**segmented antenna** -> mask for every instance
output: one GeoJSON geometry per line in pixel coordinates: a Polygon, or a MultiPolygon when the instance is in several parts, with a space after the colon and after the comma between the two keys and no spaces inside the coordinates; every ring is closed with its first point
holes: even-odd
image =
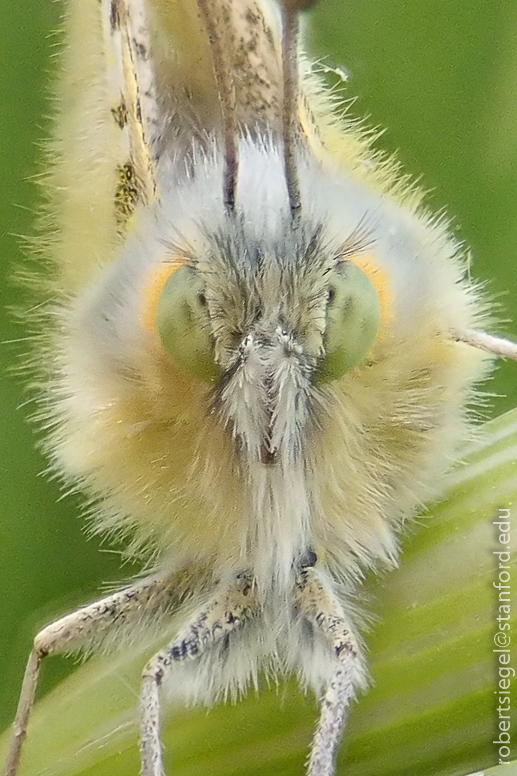
{"type": "Polygon", "coordinates": [[[283,97],[282,120],[283,146],[285,176],[293,225],[299,221],[301,213],[301,204],[299,182],[295,154],[298,131],[298,102],[299,98],[298,77],[298,48],[299,26],[298,9],[304,5],[292,0],[282,0],[282,24],[283,28],[282,39],[283,97]]]}
{"type": "Polygon", "coordinates": [[[228,40],[225,47],[224,33],[226,26],[215,12],[214,4],[209,0],[197,0],[198,6],[203,16],[208,35],[212,58],[214,74],[219,96],[223,119],[224,143],[223,199],[225,208],[229,214],[234,214],[235,208],[238,167],[237,131],[236,97],[230,62],[228,57],[227,50],[228,40]]]}

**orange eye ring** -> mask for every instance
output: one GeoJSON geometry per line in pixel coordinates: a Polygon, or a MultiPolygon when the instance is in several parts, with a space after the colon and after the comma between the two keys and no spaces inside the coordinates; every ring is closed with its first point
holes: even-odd
{"type": "Polygon", "coordinates": [[[143,329],[152,334],[157,334],[157,313],[158,301],[165,286],[169,278],[181,267],[187,265],[187,260],[182,257],[176,257],[171,260],[160,264],[150,272],[144,289],[140,319],[140,324],[143,329]]]}
{"type": "Polygon", "coordinates": [[[380,321],[379,336],[382,336],[390,322],[393,320],[394,316],[393,308],[395,297],[391,287],[391,282],[388,270],[381,266],[376,258],[375,254],[370,253],[363,253],[352,256],[348,259],[362,270],[368,277],[375,288],[378,296],[381,316],[380,321]]]}

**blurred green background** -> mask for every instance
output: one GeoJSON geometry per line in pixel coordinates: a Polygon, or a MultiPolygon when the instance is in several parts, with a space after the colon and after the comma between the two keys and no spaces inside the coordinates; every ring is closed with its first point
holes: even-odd
{"type": "MultiPolygon", "coordinates": [[[[455,233],[471,247],[474,259],[473,274],[485,281],[501,306],[501,317],[512,320],[517,300],[517,3],[513,0],[472,0],[468,4],[460,0],[327,0],[312,13],[311,50],[329,64],[342,66],[351,74],[346,96],[355,96],[354,114],[368,117],[368,124],[387,129],[378,146],[397,153],[405,168],[430,189],[429,205],[452,216],[455,233]]],[[[12,720],[24,664],[35,630],[54,616],[94,597],[101,583],[124,575],[115,552],[84,536],[76,499],[60,499],[59,487],[40,476],[45,464],[35,450],[22,381],[7,371],[23,348],[23,331],[5,311],[18,294],[8,278],[21,253],[19,235],[30,235],[38,193],[30,178],[38,172],[38,140],[47,135],[50,108],[47,89],[59,38],[51,33],[59,26],[61,4],[48,0],[0,1],[0,254],[2,258],[0,376],[1,501],[0,526],[0,731],[12,720]]],[[[503,365],[489,389],[505,396],[493,400],[493,413],[499,414],[517,403],[517,366],[503,365]]],[[[51,687],[70,667],[63,659],[52,659],[43,671],[42,692],[51,687]]],[[[507,333],[517,335],[517,325],[508,324],[507,333]]]]}

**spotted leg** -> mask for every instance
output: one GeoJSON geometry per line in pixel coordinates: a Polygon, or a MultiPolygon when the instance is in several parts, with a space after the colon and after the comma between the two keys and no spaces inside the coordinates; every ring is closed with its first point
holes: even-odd
{"type": "Polygon", "coordinates": [[[164,772],[160,738],[160,687],[171,672],[175,663],[198,658],[218,642],[240,628],[258,612],[259,605],[251,578],[245,575],[239,575],[230,586],[222,588],[209,600],[207,604],[196,612],[189,623],[180,633],[177,638],[150,660],[143,672],[141,703],[141,750],[142,776],[163,776],[164,772]]]}
{"type": "Polygon", "coordinates": [[[298,578],[296,590],[298,605],[301,612],[316,631],[320,633],[330,648],[335,667],[322,701],[320,716],[312,745],[308,763],[307,776],[333,776],[335,772],[335,760],[338,748],[346,723],[348,708],[358,686],[363,686],[365,673],[357,640],[339,602],[329,586],[314,568],[303,568],[298,578]]]}
{"type": "Polygon", "coordinates": [[[150,614],[167,604],[168,600],[174,596],[174,586],[166,575],[156,575],[141,580],[100,600],[79,609],[50,624],[37,634],[27,665],[3,776],[16,776],[20,761],[22,747],[26,737],[29,718],[32,709],[42,660],[48,655],[66,652],[99,642],[114,627],[122,625],[128,620],[141,618],[143,613],[150,614]]]}

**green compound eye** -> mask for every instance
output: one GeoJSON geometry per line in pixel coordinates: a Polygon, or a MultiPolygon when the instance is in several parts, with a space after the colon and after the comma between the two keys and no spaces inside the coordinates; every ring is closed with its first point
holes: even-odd
{"type": "Polygon", "coordinates": [[[330,283],[326,325],[324,336],[325,355],[318,369],[316,377],[318,382],[328,382],[339,378],[360,364],[365,358],[376,338],[379,330],[381,310],[378,295],[375,287],[365,272],[351,262],[343,262],[336,271],[330,283]]]}
{"type": "Polygon", "coordinates": [[[214,352],[209,313],[207,308],[203,285],[192,269],[186,266],[182,266],[173,272],[166,282],[158,300],[156,312],[156,325],[163,346],[174,361],[192,376],[207,382],[214,382],[220,375],[220,371],[214,360],[214,352]]]}

